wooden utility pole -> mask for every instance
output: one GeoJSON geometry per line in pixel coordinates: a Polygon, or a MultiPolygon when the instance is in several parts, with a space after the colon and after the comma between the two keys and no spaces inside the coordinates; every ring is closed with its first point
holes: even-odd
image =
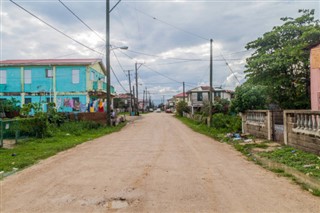
{"type": "Polygon", "coordinates": [[[127,70],[129,79],[129,84],[130,98],[130,114],[131,116],[132,108],[132,96],[131,83],[131,79],[130,75],[131,77],[130,71],[132,70],[127,70]]]}
{"type": "Polygon", "coordinates": [[[109,12],[110,8],[110,0],[107,0],[106,3],[106,71],[107,81],[106,96],[107,94],[106,101],[106,120],[107,126],[111,126],[111,88],[110,69],[110,16],[109,12]]]}
{"type": "Polygon", "coordinates": [[[145,90],[143,90],[143,95],[142,108],[142,112],[144,112],[145,106],[145,90]]]}
{"type": "Polygon", "coordinates": [[[211,127],[212,119],[212,113],[213,115],[212,108],[212,94],[213,90],[212,85],[212,80],[213,64],[213,52],[212,47],[213,39],[210,39],[210,79],[209,83],[210,81],[209,97],[209,113],[208,126],[211,127]]]}
{"type": "Polygon", "coordinates": [[[137,114],[139,110],[138,107],[139,103],[138,98],[138,75],[137,70],[138,72],[137,63],[136,61],[135,66],[135,73],[136,87],[136,95],[137,101],[136,106],[136,110],[137,114]]]}
{"type": "Polygon", "coordinates": [[[185,82],[183,82],[183,102],[185,102],[185,82]]]}
{"type": "MultiPolygon", "coordinates": [[[[133,85],[133,98],[134,102],[133,106],[137,105],[136,104],[136,101],[135,97],[136,99],[135,92],[135,88],[133,85]]],[[[136,116],[136,110],[134,110],[135,114],[136,116]]]]}

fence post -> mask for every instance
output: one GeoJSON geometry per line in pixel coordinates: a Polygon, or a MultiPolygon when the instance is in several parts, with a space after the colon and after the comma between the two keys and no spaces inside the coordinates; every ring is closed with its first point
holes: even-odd
{"type": "Polygon", "coordinates": [[[3,122],[4,121],[0,120],[0,147],[3,147],[3,122]]]}
{"type": "Polygon", "coordinates": [[[283,111],[283,119],[284,131],[283,135],[284,133],[284,144],[287,145],[288,145],[288,137],[287,128],[288,130],[287,125],[288,125],[286,111],[283,111]]]}
{"type": "Polygon", "coordinates": [[[268,131],[268,140],[272,140],[272,132],[274,131],[272,131],[274,127],[273,125],[274,125],[272,121],[272,113],[269,109],[267,112],[267,123],[268,127],[267,125],[268,131]]]}

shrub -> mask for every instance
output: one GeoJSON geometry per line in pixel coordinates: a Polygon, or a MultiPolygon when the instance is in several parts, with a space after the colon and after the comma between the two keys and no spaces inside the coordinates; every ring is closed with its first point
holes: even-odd
{"type": "Polygon", "coordinates": [[[183,112],[189,112],[189,109],[186,102],[182,101],[181,101],[177,103],[176,107],[177,115],[181,117],[183,116],[183,112]]]}
{"type": "Polygon", "coordinates": [[[242,123],[241,117],[233,115],[226,115],[222,113],[216,113],[218,114],[214,114],[212,118],[212,126],[217,129],[224,129],[225,131],[232,132],[237,132],[241,131],[241,121],[242,123]]]}

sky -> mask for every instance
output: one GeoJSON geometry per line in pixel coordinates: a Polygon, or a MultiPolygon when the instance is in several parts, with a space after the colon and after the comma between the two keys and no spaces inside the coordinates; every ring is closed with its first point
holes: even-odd
{"type": "MultiPolygon", "coordinates": [[[[138,68],[138,80],[139,96],[141,100],[143,91],[147,88],[154,102],[159,103],[183,91],[182,82],[185,82],[186,91],[201,85],[209,85],[210,61],[210,39],[213,39],[213,85],[232,90],[246,81],[244,72],[246,60],[253,53],[245,48],[246,44],[283,23],[279,18],[286,17],[299,17],[298,9],[315,9],[315,17],[320,20],[320,0],[187,0],[123,0],[110,12],[110,41],[111,45],[110,62],[112,68],[111,81],[118,94],[129,92],[128,75],[130,69],[131,79],[135,80],[135,62],[138,68]],[[128,46],[128,50],[123,50],[116,47],[128,46]]],[[[106,48],[106,0],[14,0],[20,7],[9,0],[0,0],[0,60],[15,59],[82,58],[102,58],[105,64],[106,58],[105,54],[106,48]],[[30,12],[56,29],[53,29],[30,14],[30,12]]],[[[116,5],[119,0],[111,1],[110,8],[116,5]]]]}

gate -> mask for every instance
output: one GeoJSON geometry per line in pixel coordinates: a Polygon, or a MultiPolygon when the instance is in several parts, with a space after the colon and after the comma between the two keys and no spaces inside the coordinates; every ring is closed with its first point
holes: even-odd
{"type": "Polygon", "coordinates": [[[284,128],[283,111],[281,110],[271,110],[271,120],[272,126],[271,124],[272,132],[272,140],[277,142],[284,143],[284,128]]]}

